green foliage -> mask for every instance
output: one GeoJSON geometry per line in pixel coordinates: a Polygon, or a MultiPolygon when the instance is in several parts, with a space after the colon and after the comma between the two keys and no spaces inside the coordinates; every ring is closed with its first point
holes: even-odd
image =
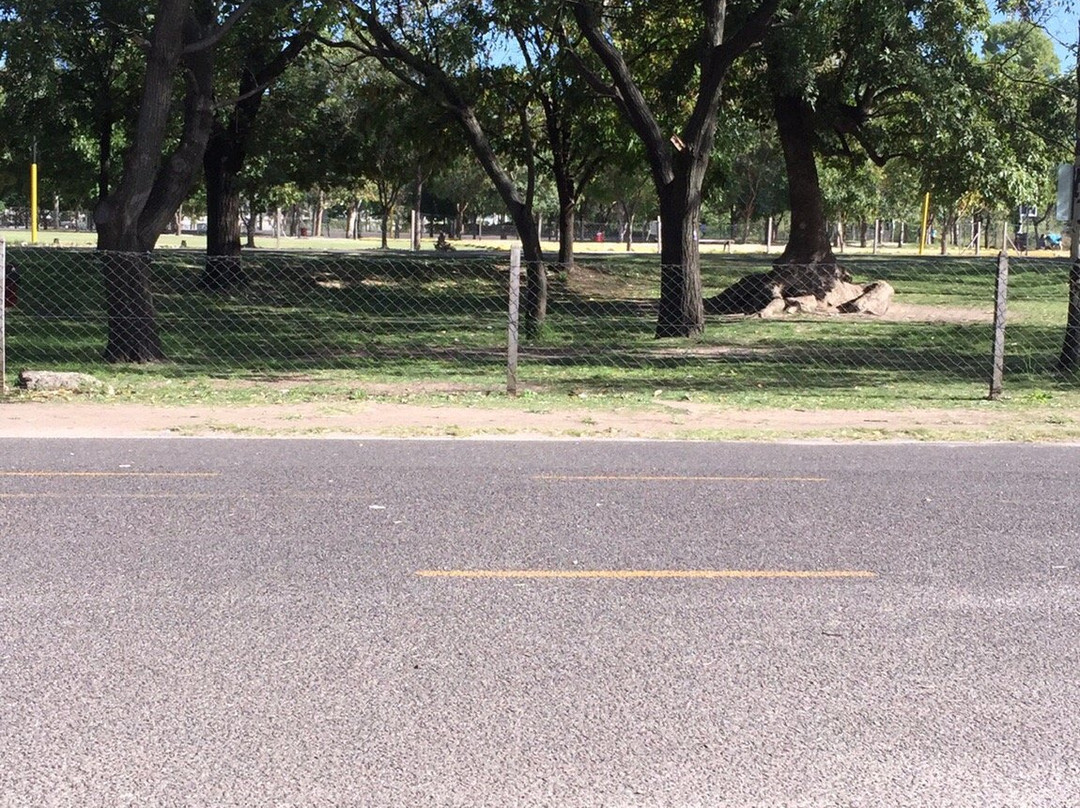
{"type": "Polygon", "coordinates": [[[75,0],[5,0],[0,6],[0,102],[5,125],[0,133],[0,149],[8,151],[17,165],[24,168],[11,178],[11,187],[24,201],[28,196],[28,170],[33,144],[37,144],[41,197],[57,195],[72,205],[87,205],[97,197],[100,172],[108,176],[109,162],[131,135],[125,112],[135,105],[143,54],[136,40],[147,32],[148,4],[137,0],[100,0],[88,3],[75,0]]]}

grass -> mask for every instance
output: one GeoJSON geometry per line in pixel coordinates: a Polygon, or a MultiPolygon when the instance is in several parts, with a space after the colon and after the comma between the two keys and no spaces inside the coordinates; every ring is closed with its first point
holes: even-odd
{"type": "MultiPolygon", "coordinates": [[[[553,278],[548,321],[541,337],[522,345],[518,383],[528,395],[515,400],[502,395],[506,377],[506,242],[487,250],[461,249],[451,254],[362,251],[252,251],[244,254],[251,284],[231,294],[208,294],[197,287],[202,258],[198,252],[164,247],[154,255],[153,282],[159,327],[169,362],[142,366],[109,366],[98,360],[106,339],[100,260],[89,250],[9,247],[9,259],[20,267],[20,304],[7,314],[8,384],[22,367],[92,372],[123,399],[159,403],[243,404],[354,400],[359,397],[514,408],[648,408],[665,401],[686,401],[739,409],[874,409],[971,407],[985,398],[988,383],[995,259],[849,253],[843,260],[857,280],[887,279],[896,289],[898,303],[919,309],[918,316],[893,321],[862,317],[710,318],[705,337],[693,340],[653,339],[659,270],[655,253],[583,252],[579,271],[553,278]]],[[[1080,405],[1078,380],[1052,371],[1065,319],[1067,260],[1030,258],[1011,262],[1006,397],[994,407],[1070,411],[1080,405]]],[[[767,268],[769,257],[761,254],[708,252],[702,260],[704,294],[713,295],[746,273],[767,268]]]]}

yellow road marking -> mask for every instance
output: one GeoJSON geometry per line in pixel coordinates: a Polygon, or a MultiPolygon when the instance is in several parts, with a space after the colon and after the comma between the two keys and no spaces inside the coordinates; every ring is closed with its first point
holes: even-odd
{"type": "Polygon", "coordinates": [[[431,578],[527,579],[764,579],[785,579],[874,578],[878,575],[873,571],[853,570],[683,570],[674,569],[638,570],[599,569],[595,570],[539,570],[531,569],[477,570],[418,570],[415,574],[420,577],[431,578]]]}
{"type": "Polygon", "coordinates": [[[0,493],[0,499],[19,499],[88,500],[111,499],[127,500],[142,499],[177,499],[200,500],[213,500],[222,498],[214,495],[207,494],[153,493],[131,492],[118,493],[86,492],[82,493],[70,492],[18,492],[14,493],[0,493]]]}
{"type": "Polygon", "coordinates": [[[0,477],[66,477],[71,478],[130,477],[190,478],[203,478],[220,476],[218,472],[141,472],[97,471],[0,471],[0,477]]]}
{"type": "Polygon", "coordinates": [[[827,482],[827,478],[794,476],[780,477],[758,476],[680,476],[620,475],[538,475],[533,479],[555,481],[661,481],[665,482],[674,481],[762,482],[827,482]]]}

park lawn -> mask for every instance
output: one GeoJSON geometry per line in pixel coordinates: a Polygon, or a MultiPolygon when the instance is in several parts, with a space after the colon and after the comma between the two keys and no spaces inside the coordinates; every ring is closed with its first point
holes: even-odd
{"type": "MultiPolygon", "coordinates": [[[[80,370],[101,378],[114,394],[130,400],[229,403],[346,398],[369,395],[484,394],[478,405],[501,406],[506,382],[506,253],[462,250],[449,253],[245,252],[244,266],[252,283],[231,294],[209,294],[197,288],[202,256],[196,251],[162,249],[155,253],[153,285],[160,329],[169,362],[140,366],[109,366],[98,360],[106,338],[99,264],[92,250],[11,249],[9,254],[20,266],[20,303],[7,316],[8,384],[23,367],[80,370]]],[[[656,254],[583,254],[577,270],[553,274],[548,322],[539,337],[521,344],[518,388],[552,402],[586,398],[595,405],[647,406],[659,399],[688,399],[729,407],[852,408],[961,407],[985,398],[989,377],[995,259],[852,255],[843,260],[857,281],[888,280],[909,314],[892,319],[861,317],[710,317],[704,336],[691,340],[653,339],[658,269],[656,254]]],[[[1052,370],[1064,327],[1067,260],[1024,259],[1011,262],[1005,405],[1078,406],[1080,384],[1052,370]]],[[[717,293],[745,273],[768,268],[769,255],[713,252],[702,256],[705,295],[717,293]]]]}

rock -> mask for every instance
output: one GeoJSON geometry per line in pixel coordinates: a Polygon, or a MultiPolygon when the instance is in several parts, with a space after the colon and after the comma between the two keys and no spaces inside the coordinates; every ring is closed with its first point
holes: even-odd
{"type": "Polygon", "coordinates": [[[867,285],[862,295],[843,304],[838,309],[843,313],[863,313],[881,316],[887,312],[891,303],[894,293],[893,287],[885,281],[876,281],[867,285]]]}
{"type": "Polygon", "coordinates": [[[705,311],[710,314],[755,314],[761,317],[772,317],[780,314],[845,313],[885,314],[889,309],[894,293],[893,287],[882,280],[865,285],[853,283],[847,272],[837,265],[778,265],[768,272],[746,275],[718,295],[705,300],[705,311]]]}
{"type": "Polygon", "coordinates": [[[845,281],[838,281],[836,285],[830,290],[826,294],[822,301],[822,307],[826,309],[835,309],[839,310],[842,306],[855,299],[863,295],[865,291],[865,287],[861,285],[845,281]]]}
{"type": "Polygon", "coordinates": [[[783,298],[777,297],[772,300],[765,306],[757,312],[758,317],[767,318],[785,313],[786,302],[783,298]]]}
{"type": "Polygon", "coordinates": [[[103,384],[100,380],[89,374],[70,372],[22,370],[19,375],[18,386],[23,389],[37,391],[49,391],[64,390],[75,391],[96,390],[101,388],[103,384]]]}
{"type": "MultiPolygon", "coordinates": [[[[757,314],[770,307],[775,307],[772,301],[778,298],[793,298],[812,297],[821,302],[837,285],[849,283],[850,277],[843,268],[835,264],[781,264],[766,272],[746,275],[719,294],[704,301],[706,312],[710,314],[757,314]]],[[[861,286],[856,293],[850,295],[850,290],[844,290],[842,303],[862,293],[861,286]]]]}

